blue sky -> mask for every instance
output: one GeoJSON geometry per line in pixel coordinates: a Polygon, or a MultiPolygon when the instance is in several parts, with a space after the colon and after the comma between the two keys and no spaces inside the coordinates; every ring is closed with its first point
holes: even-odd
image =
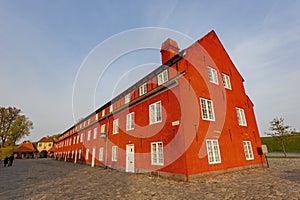
{"type": "MultiPolygon", "coordinates": [[[[87,57],[97,46],[113,36],[132,29],[148,27],[160,27],[177,31],[189,37],[194,41],[202,37],[211,30],[215,30],[228,53],[245,80],[246,91],[254,103],[256,116],[261,136],[268,129],[270,121],[276,116],[285,118],[286,123],[299,130],[300,115],[298,109],[300,105],[300,93],[298,88],[300,71],[299,65],[300,61],[300,1],[292,1],[179,1],[84,1],[58,0],[46,1],[28,0],[24,1],[0,0],[0,87],[1,95],[0,106],[15,106],[21,109],[33,122],[35,127],[28,139],[35,141],[46,135],[50,135],[63,132],[73,124],[74,98],[73,92],[76,78],[87,57]]],[[[157,35],[149,35],[149,41],[154,38],[158,48],[147,49],[123,55],[118,58],[105,73],[104,77],[92,89],[93,105],[81,108],[76,117],[87,115],[111,98],[113,88],[116,94],[135,82],[136,78],[142,76],[159,65],[160,61],[159,43],[164,41],[157,35]],[[130,76],[130,70],[135,70],[134,76],[130,76]],[[110,81],[106,86],[105,80],[110,81]]],[[[185,48],[187,44],[179,42],[180,48],[185,48]]]]}

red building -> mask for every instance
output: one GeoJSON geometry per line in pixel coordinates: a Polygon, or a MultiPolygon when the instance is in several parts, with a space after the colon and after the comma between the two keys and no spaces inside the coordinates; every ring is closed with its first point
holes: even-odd
{"type": "Polygon", "coordinates": [[[232,62],[214,31],[212,31],[189,47],[180,51],[176,42],[170,39],[166,40],[162,45],[161,51],[163,64],[122,93],[70,128],[61,135],[56,146],[55,158],[61,160],[89,163],[91,166],[100,165],[130,172],[140,172],[157,171],[162,175],[172,176],[179,179],[187,180],[205,172],[217,171],[247,167],[261,166],[265,163],[261,150],[261,143],[253,108],[253,104],[245,92],[243,84],[243,79],[232,62]]]}

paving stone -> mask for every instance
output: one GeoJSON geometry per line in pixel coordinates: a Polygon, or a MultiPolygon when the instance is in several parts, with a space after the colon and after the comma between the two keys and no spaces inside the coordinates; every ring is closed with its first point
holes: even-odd
{"type": "Polygon", "coordinates": [[[48,159],[15,160],[13,167],[0,167],[0,200],[13,199],[121,199],[197,199],[289,199],[295,200],[300,199],[300,159],[282,159],[274,158],[269,160],[270,168],[262,168],[250,169],[203,177],[187,182],[182,182],[149,175],[150,174],[134,174],[96,167],[93,168],[87,165],[80,164],[76,164],[48,159]]]}

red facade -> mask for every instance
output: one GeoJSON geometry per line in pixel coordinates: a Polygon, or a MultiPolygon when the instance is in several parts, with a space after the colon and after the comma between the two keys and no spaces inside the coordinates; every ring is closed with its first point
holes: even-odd
{"type": "Polygon", "coordinates": [[[180,53],[176,42],[170,39],[166,40],[162,45],[161,51],[163,64],[118,96],[63,133],[56,145],[55,159],[87,163],[93,166],[100,165],[130,172],[145,172],[154,170],[166,175],[173,175],[186,180],[190,177],[206,172],[252,166],[260,166],[264,163],[264,159],[260,152],[261,144],[253,108],[253,104],[245,92],[243,84],[243,79],[232,62],[213,30],[205,36],[180,53]]]}

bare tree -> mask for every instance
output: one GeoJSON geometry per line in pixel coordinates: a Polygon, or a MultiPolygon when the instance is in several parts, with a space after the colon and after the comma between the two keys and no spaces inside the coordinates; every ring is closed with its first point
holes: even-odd
{"type": "Polygon", "coordinates": [[[285,148],[285,144],[284,143],[288,140],[289,136],[293,135],[294,129],[291,128],[291,126],[287,125],[284,124],[284,119],[282,118],[275,118],[270,122],[270,126],[269,130],[273,132],[269,133],[266,133],[266,134],[271,136],[277,140],[279,142],[280,142],[282,149],[284,153],[285,157],[287,157],[285,148]]]}

